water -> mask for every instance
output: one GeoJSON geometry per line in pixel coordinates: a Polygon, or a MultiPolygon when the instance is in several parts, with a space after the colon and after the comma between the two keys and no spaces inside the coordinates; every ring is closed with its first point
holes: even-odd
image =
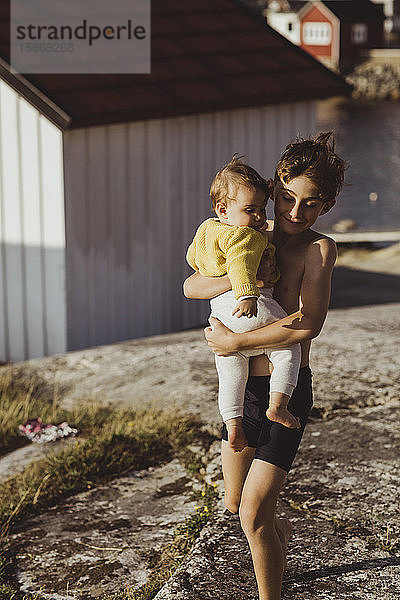
{"type": "Polygon", "coordinates": [[[371,103],[362,103],[342,98],[337,98],[318,102],[317,131],[326,131],[333,130],[335,134],[337,151],[350,163],[346,175],[347,184],[339,196],[335,207],[326,215],[319,218],[319,229],[326,231],[332,230],[332,225],[343,219],[350,219],[356,223],[358,230],[393,231],[400,229],[400,103],[393,102],[371,103]]]}

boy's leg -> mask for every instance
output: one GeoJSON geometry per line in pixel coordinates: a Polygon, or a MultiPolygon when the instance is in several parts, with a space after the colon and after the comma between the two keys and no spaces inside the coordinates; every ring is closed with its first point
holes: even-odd
{"type": "MultiPolygon", "coordinates": [[[[285,428],[264,418],[258,436],[257,447],[241,493],[239,513],[243,529],[249,542],[261,600],[280,600],[282,575],[286,564],[286,547],[292,528],[288,520],[276,518],[276,503],[281,489],[296,453],[312,404],[311,372],[308,366],[299,371],[298,383],[289,404],[293,413],[299,415],[302,425],[301,430],[285,428]]],[[[252,394],[246,394],[246,414],[254,413],[254,418],[258,419],[256,413],[265,415],[268,391],[267,378],[255,377],[249,378],[248,389],[252,394]],[[257,399],[251,405],[252,396],[257,399]]],[[[250,431],[246,421],[246,430],[251,440],[250,431]]]]}
{"type": "Polygon", "coordinates": [[[242,423],[244,396],[248,374],[248,369],[249,359],[239,353],[228,357],[223,357],[215,355],[215,361],[219,382],[218,403],[221,416],[227,427],[228,433],[228,442],[233,451],[240,452],[248,445],[243,429],[242,423]]]}
{"type": "Polygon", "coordinates": [[[222,468],[225,488],[224,504],[229,511],[235,514],[238,512],[239,508],[243,485],[245,480],[255,453],[255,448],[247,447],[240,453],[236,452],[232,449],[227,441],[222,440],[221,449],[222,468]]]}
{"type": "Polygon", "coordinates": [[[272,464],[258,459],[254,459],[248,472],[243,488],[240,504],[239,513],[242,527],[246,535],[250,547],[259,593],[259,600],[281,600],[281,592],[282,578],[286,562],[286,545],[291,533],[291,525],[287,519],[277,519],[276,514],[276,505],[279,494],[286,477],[286,471],[272,464]]]}
{"type": "Polygon", "coordinates": [[[273,370],[270,383],[270,393],[269,406],[266,412],[266,416],[271,420],[291,429],[297,429],[301,428],[299,418],[291,413],[287,408],[292,394],[297,384],[299,370],[301,359],[301,349],[298,343],[294,347],[279,349],[268,349],[267,353],[273,365],[273,370]]]}

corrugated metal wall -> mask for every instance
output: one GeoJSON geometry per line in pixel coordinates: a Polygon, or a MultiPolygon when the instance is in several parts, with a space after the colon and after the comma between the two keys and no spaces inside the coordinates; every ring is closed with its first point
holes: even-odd
{"type": "Polygon", "coordinates": [[[0,80],[0,360],[17,361],[66,351],[65,251],[63,174],[62,155],[62,133],[4,82],[0,80]]]}
{"type": "Polygon", "coordinates": [[[210,214],[208,192],[213,174],[236,152],[245,155],[248,162],[266,176],[273,176],[275,164],[284,146],[298,134],[307,135],[314,130],[314,106],[311,102],[230,111],[211,114],[66,131],[64,140],[67,249],[67,271],[68,349],[75,349],[188,328],[205,322],[208,312],[208,302],[185,299],[181,292],[182,281],[191,271],[185,262],[185,252],[199,223],[210,214]]]}

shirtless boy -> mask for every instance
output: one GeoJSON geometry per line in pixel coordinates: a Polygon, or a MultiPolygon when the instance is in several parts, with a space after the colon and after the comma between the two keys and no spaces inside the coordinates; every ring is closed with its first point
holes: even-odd
{"type": "MultiPolygon", "coordinates": [[[[310,140],[300,140],[287,146],[278,163],[274,180],[274,223],[269,223],[270,239],[276,248],[277,262],[281,276],[275,287],[274,296],[287,313],[287,317],[256,330],[235,334],[216,319],[209,319],[213,327],[206,327],[205,334],[209,345],[216,354],[223,356],[249,348],[285,347],[297,343],[301,343],[302,357],[298,383],[288,408],[300,418],[302,429],[289,429],[267,420],[264,408],[268,378],[262,376],[265,372],[265,357],[253,357],[246,393],[243,424],[249,444],[241,453],[234,453],[226,441],[222,440],[222,461],[225,486],[225,506],[233,513],[239,512],[242,527],[249,542],[258,586],[260,600],[280,600],[282,580],[286,557],[286,545],[291,533],[291,525],[287,519],[280,519],[275,515],[277,499],[298,448],[312,403],[311,374],[308,364],[311,340],[320,333],[326,316],[330,295],[331,276],[336,257],[336,247],[333,240],[311,229],[318,217],[331,209],[343,184],[345,166],[343,160],[334,152],[333,133],[323,133],[310,140]]],[[[185,281],[184,290],[187,297],[194,298],[208,298],[216,296],[230,289],[229,277],[206,278],[196,273],[185,281]]],[[[257,277],[263,278],[262,263],[257,277]]]]}

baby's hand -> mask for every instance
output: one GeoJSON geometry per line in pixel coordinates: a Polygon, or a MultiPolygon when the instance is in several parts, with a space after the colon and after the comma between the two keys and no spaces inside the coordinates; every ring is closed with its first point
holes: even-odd
{"type": "Polygon", "coordinates": [[[250,318],[257,315],[257,298],[251,298],[247,299],[240,300],[231,315],[236,315],[237,317],[246,316],[250,318]]]}

